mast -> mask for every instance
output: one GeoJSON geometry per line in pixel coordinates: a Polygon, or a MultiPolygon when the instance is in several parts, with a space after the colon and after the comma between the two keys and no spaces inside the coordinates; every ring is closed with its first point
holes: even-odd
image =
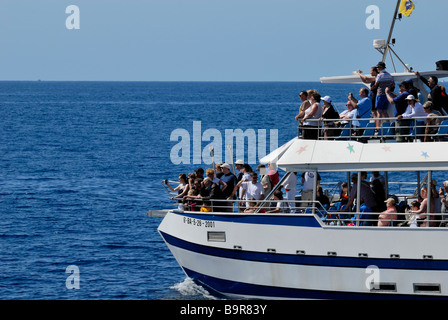
{"type": "Polygon", "coordinates": [[[401,0],[397,0],[395,11],[391,25],[386,45],[385,51],[384,51],[382,60],[384,63],[388,52],[390,48],[390,43],[396,19],[397,19],[397,14],[399,9],[400,3],[401,0]]]}
{"type": "Polygon", "coordinates": [[[386,42],[384,43],[384,47],[379,48],[384,49],[384,52],[378,48],[377,49],[383,56],[381,61],[385,62],[388,52],[389,53],[394,70],[396,72],[395,64],[394,63],[392,54],[398,59],[405,68],[405,72],[411,72],[412,68],[405,64],[402,60],[392,48],[391,45],[391,39],[394,44],[396,42],[392,39],[392,35],[395,24],[395,22],[397,19],[401,20],[401,13],[397,16],[400,6],[402,0],[397,0],[397,2],[394,14],[389,32],[388,38],[386,42]]]}

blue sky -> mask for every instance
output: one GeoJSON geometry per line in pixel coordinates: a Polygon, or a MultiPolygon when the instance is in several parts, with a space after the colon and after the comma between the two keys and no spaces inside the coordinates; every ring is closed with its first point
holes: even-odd
{"type": "MultiPolygon", "coordinates": [[[[373,39],[386,39],[396,4],[394,0],[196,0],[0,0],[0,80],[28,80],[169,81],[318,81],[321,76],[346,75],[359,68],[368,71],[370,66],[381,60],[381,55],[372,47],[373,39]],[[80,30],[68,30],[64,24],[69,15],[64,12],[68,5],[77,5],[80,10],[80,30]],[[364,23],[369,15],[365,12],[368,5],[376,5],[380,10],[380,30],[368,30],[364,23]]],[[[448,0],[414,0],[416,7],[411,16],[397,21],[394,34],[397,42],[394,48],[401,58],[418,70],[434,69],[436,60],[448,59],[448,42],[446,36],[446,16],[448,0]]]]}

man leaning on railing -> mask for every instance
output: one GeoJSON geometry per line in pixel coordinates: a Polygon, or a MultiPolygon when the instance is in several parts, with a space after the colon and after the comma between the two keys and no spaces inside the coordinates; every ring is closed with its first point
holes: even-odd
{"type": "MultiPolygon", "coordinates": [[[[406,140],[402,135],[409,135],[411,127],[413,123],[413,118],[426,117],[426,114],[420,102],[412,95],[408,95],[405,100],[408,102],[408,106],[403,114],[397,116],[397,142],[402,142],[406,140]]],[[[419,124],[419,120],[414,118],[416,128],[419,124]]],[[[414,130],[415,135],[417,130],[414,130]]],[[[409,138],[412,140],[412,137],[409,138]]]]}

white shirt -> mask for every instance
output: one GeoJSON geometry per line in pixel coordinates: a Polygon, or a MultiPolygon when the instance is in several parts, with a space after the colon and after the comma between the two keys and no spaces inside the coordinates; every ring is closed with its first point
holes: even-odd
{"type": "Polygon", "coordinates": [[[242,182],[242,188],[246,191],[245,195],[245,199],[248,200],[251,198],[253,198],[257,200],[261,200],[261,195],[264,195],[264,191],[263,187],[259,181],[255,184],[250,181],[246,182],[242,182]]]}
{"type": "MultiPolygon", "coordinates": [[[[244,180],[248,180],[250,182],[251,179],[250,174],[251,173],[244,173],[241,180],[244,181],[244,180]]],[[[242,197],[241,196],[243,188],[244,187],[240,186],[239,191],[240,199],[245,199],[245,195],[244,198],[242,197]]]]}
{"type": "MultiPolygon", "coordinates": [[[[403,118],[423,117],[424,117],[428,116],[427,115],[421,103],[417,102],[416,102],[414,107],[412,107],[409,104],[405,112],[402,114],[403,118]]],[[[420,119],[423,121],[424,121],[424,119],[420,119]]]]}
{"type": "MultiPolygon", "coordinates": [[[[321,104],[316,102],[315,104],[317,104],[317,109],[316,113],[312,116],[307,118],[304,122],[303,124],[305,125],[312,126],[316,126],[320,125],[320,121],[308,121],[311,120],[317,120],[322,117],[323,109],[321,105],[321,104]]],[[[314,105],[311,106],[305,110],[305,116],[307,116],[311,111],[314,105]]]]}
{"type": "Polygon", "coordinates": [[[285,189],[290,190],[296,190],[297,188],[297,178],[296,174],[292,173],[291,173],[289,177],[285,180],[283,185],[285,189]]]}
{"type": "Polygon", "coordinates": [[[285,213],[289,211],[290,209],[287,202],[279,202],[281,201],[277,202],[276,208],[279,209],[280,209],[280,213],[285,213]]]}
{"type": "MultiPolygon", "coordinates": [[[[340,113],[340,116],[347,116],[351,119],[357,119],[358,114],[358,110],[356,109],[354,109],[350,111],[347,109],[340,113]]],[[[352,126],[360,126],[360,122],[357,120],[351,120],[352,126]]],[[[340,122],[343,124],[344,124],[348,123],[347,119],[340,122]]]]}
{"type": "Polygon", "coordinates": [[[303,185],[303,189],[304,191],[309,190],[313,190],[314,182],[314,172],[305,172],[303,175],[304,180],[303,185]]]}
{"type": "Polygon", "coordinates": [[[385,89],[392,86],[394,82],[392,75],[385,70],[383,69],[376,77],[376,81],[378,84],[378,88],[377,95],[384,95],[385,93],[385,89]]]}

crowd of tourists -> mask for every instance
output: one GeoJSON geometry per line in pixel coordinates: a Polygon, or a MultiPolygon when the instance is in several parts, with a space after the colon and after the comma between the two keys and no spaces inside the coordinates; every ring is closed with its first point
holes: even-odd
{"type": "Polygon", "coordinates": [[[178,194],[170,199],[178,201],[180,209],[190,211],[214,212],[267,213],[303,213],[312,207],[319,209],[324,209],[331,214],[331,207],[336,208],[339,213],[337,218],[345,221],[347,225],[376,226],[407,226],[411,227],[444,226],[448,221],[448,181],[443,182],[443,186],[436,190],[436,183],[433,179],[431,186],[430,198],[428,202],[428,187],[421,188],[419,197],[409,204],[405,201],[399,201],[395,195],[388,195],[385,178],[378,172],[373,172],[369,180],[366,172],[361,172],[361,179],[360,194],[358,198],[358,177],[356,173],[351,175],[351,185],[346,182],[340,184],[339,194],[334,201],[327,196],[321,185],[321,176],[316,172],[304,172],[300,175],[301,179],[301,192],[300,201],[296,200],[299,183],[296,172],[291,173],[281,184],[278,188],[274,188],[279,182],[279,175],[274,165],[268,164],[268,168],[263,164],[258,165],[255,172],[250,165],[238,159],[234,169],[227,163],[219,163],[214,169],[210,168],[205,170],[198,168],[192,173],[179,175],[178,185],[173,188],[168,180],[164,182],[172,192],[178,194]],[[358,210],[355,202],[360,199],[359,217],[356,216],[358,210]],[[270,194],[269,201],[262,201],[270,194]],[[231,171],[235,169],[236,175],[231,171]]]}
{"type": "Polygon", "coordinates": [[[304,139],[331,139],[340,135],[343,127],[348,125],[351,130],[351,135],[360,136],[369,122],[374,122],[374,135],[382,134],[381,128],[384,122],[394,123],[397,142],[402,142],[415,138],[409,135],[414,126],[420,128],[421,134],[415,137],[425,141],[435,141],[437,132],[444,116],[448,115],[448,96],[444,86],[440,85],[436,76],[431,76],[427,79],[415,71],[415,76],[428,86],[430,92],[426,98],[414,84],[413,79],[408,79],[399,83],[396,91],[396,84],[392,75],[386,71],[386,66],[384,62],[379,62],[376,66],[372,67],[369,75],[364,75],[361,70],[356,71],[360,78],[367,86],[360,89],[357,97],[352,93],[348,93],[348,100],[345,105],[346,109],[340,112],[334,107],[332,98],[328,95],[322,95],[315,90],[301,91],[299,95],[301,102],[299,113],[294,117],[299,123],[299,135],[304,139]],[[389,114],[389,104],[394,105],[394,114],[389,114]]]}

